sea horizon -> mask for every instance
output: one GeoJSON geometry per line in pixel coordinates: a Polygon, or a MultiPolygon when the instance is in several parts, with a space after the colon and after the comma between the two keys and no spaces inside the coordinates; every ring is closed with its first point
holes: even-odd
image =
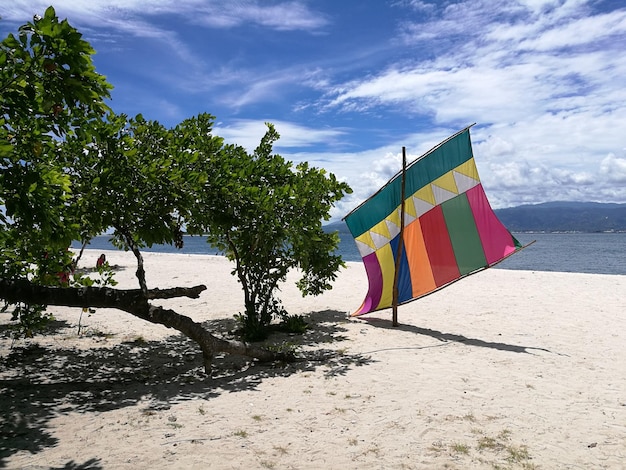
{"type": "MultiPolygon", "coordinates": [[[[494,268],[502,269],[600,274],[626,275],[626,232],[598,232],[594,233],[572,232],[546,233],[542,232],[514,232],[513,235],[524,245],[533,244],[497,264],[494,268]]],[[[192,255],[222,255],[224,254],[210,247],[202,236],[183,235],[183,249],[178,249],[170,245],[155,245],[141,249],[146,252],[174,253],[192,255]]],[[[340,243],[337,252],[347,262],[362,262],[354,240],[345,234],[340,233],[340,243]]],[[[96,250],[119,250],[110,243],[111,234],[106,234],[94,237],[86,248],[96,250]]],[[[72,249],[80,249],[80,242],[73,242],[72,249]]]]}

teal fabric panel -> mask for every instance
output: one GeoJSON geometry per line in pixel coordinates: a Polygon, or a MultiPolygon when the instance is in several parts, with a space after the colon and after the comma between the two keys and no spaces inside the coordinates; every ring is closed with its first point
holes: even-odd
{"type": "MultiPolygon", "coordinates": [[[[416,161],[407,166],[405,196],[409,196],[421,188],[473,157],[470,136],[468,127],[416,161]]],[[[373,196],[347,216],[345,220],[352,234],[356,238],[383,220],[401,204],[401,173],[391,180],[373,196]]]]}

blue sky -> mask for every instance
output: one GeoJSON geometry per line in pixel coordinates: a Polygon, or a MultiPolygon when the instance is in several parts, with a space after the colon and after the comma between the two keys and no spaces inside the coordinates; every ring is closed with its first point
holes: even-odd
{"type": "MultiPolygon", "coordinates": [[[[577,200],[626,203],[626,7],[622,0],[488,0],[454,1],[387,0],[231,0],[61,0],[53,3],[58,15],[69,20],[96,49],[95,66],[114,86],[111,105],[116,113],[140,114],[170,126],[204,111],[216,116],[215,134],[253,150],[264,133],[266,121],[274,123],[281,136],[274,150],[291,161],[303,161],[328,169],[353,187],[355,193],[341,202],[332,215],[343,216],[400,169],[401,147],[406,146],[409,159],[415,158],[451,134],[474,122],[472,133],[476,163],[493,208],[557,200],[577,200]]],[[[37,13],[42,14],[50,3],[36,0],[13,0],[0,5],[0,33],[4,36],[37,13]]]]}

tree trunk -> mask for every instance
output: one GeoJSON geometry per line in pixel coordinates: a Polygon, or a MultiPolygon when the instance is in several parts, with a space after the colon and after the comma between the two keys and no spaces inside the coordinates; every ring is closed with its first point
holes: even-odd
{"type": "Polygon", "coordinates": [[[243,342],[221,339],[211,334],[200,324],[188,317],[169,309],[152,305],[149,300],[181,297],[198,298],[201,292],[207,288],[203,285],[186,288],[181,287],[170,289],[152,289],[144,293],[142,289],[124,290],[101,287],[67,288],[51,287],[36,285],[24,280],[14,280],[0,279],[0,297],[10,303],[24,302],[30,304],[63,306],[89,308],[113,308],[124,311],[149,322],[175,329],[196,342],[202,350],[205,372],[209,375],[211,368],[211,361],[216,352],[223,352],[251,357],[263,361],[273,361],[277,360],[292,361],[296,358],[291,354],[274,352],[243,342]]]}

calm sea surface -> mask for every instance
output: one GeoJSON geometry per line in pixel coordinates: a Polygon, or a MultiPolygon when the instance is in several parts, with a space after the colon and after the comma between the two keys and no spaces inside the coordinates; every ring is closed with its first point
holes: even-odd
{"type": "MultiPolygon", "coordinates": [[[[626,233],[561,233],[557,234],[537,233],[517,233],[513,235],[524,245],[535,240],[534,244],[498,264],[495,268],[504,269],[570,272],[626,275],[626,233]]],[[[207,245],[202,237],[184,236],[184,249],[178,250],[168,245],[157,245],[144,251],[192,254],[219,254],[207,245]]],[[[345,261],[361,261],[356,245],[349,234],[340,232],[341,241],[339,252],[345,261]]],[[[99,236],[94,239],[88,248],[93,249],[107,250],[116,249],[108,242],[109,236],[99,236]]],[[[80,247],[75,243],[74,248],[80,247]]]]}

